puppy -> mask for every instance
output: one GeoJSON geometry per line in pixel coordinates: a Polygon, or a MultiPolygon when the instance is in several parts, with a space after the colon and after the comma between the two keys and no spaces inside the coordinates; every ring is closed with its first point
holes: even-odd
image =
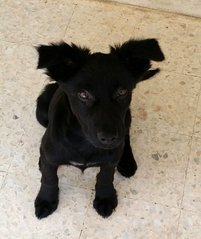
{"type": "Polygon", "coordinates": [[[113,185],[114,173],[116,168],[124,177],[131,177],[137,169],[137,165],[133,156],[129,136],[129,129],[131,122],[131,116],[129,108],[133,90],[138,82],[149,78],[158,72],[160,69],[151,69],[151,60],[156,61],[164,61],[164,56],[156,39],[148,39],[144,40],[130,40],[120,45],[116,45],[110,48],[110,53],[106,54],[100,53],[90,53],[89,49],[79,47],[73,44],[69,45],[63,42],[58,44],[44,45],[37,47],[39,56],[38,69],[46,68],[46,74],[55,82],[46,86],[37,101],[36,117],[40,124],[47,128],[41,142],[39,164],[39,168],[42,174],[41,185],[40,189],[35,201],[35,214],[40,219],[46,217],[56,210],[58,203],[58,195],[59,193],[57,171],[59,165],[73,165],[83,170],[88,167],[100,167],[95,187],[95,197],[93,205],[96,210],[101,216],[106,217],[110,216],[117,205],[117,194],[113,185]]]}

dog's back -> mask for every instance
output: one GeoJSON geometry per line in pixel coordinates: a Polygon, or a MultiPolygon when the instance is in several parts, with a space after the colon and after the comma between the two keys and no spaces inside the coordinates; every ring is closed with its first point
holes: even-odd
{"type": "Polygon", "coordinates": [[[48,111],[51,100],[54,94],[58,88],[58,84],[56,83],[52,84],[49,84],[45,87],[40,95],[37,99],[36,116],[36,117],[38,121],[42,126],[47,127],[48,125],[48,111]]]}

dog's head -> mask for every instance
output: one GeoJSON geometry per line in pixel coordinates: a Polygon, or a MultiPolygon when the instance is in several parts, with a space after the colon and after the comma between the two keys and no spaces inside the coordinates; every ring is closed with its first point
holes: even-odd
{"type": "Polygon", "coordinates": [[[158,72],[159,69],[151,70],[150,60],[159,61],[164,60],[164,56],[155,38],[145,40],[131,40],[121,45],[117,45],[110,48],[110,54],[96,53],[92,53],[86,48],[81,48],[73,44],[69,45],[65,43],[55,44],[46,46],[42,45],[37,48],[39,56],[38,68],[45,68],[50,78],[58,82],[60,86],[67,95],[70,105],[72,111],[81,125],[83,132],[88,141],[96,147],[101,148],[108,149],[116,147],[122,143],[129,126],[126,122],[127,113],[131,101],[132,91],[138,82],[148,78],[158,72]]]}

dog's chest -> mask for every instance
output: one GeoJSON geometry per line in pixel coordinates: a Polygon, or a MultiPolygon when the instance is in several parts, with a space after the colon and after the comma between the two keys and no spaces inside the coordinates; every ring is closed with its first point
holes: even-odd
{"type": "Polygon", "coordinates": [[[99,166],[103,163],[104,159],[104,156],[105,155],[94,152],[87,152],[83,153],[82,151],[76,150],[75,155],[76,153],[76,157],[74,158],[70,157],[68,162],[69,164],[79,168],[83,168],[99,166]]]}
{"type": "Polygon", "coordinates": [[[107,162],[105,161],[111,160],[108,158],[110,158],[108,154],[103,152],[97,152],[92,150],[87,152],[87,149],[83,154],[83,151],[75,150],[77,151],[72,150],[74,151],[69,158],[66,158],[68,162],[68,164],[79,168],[82,169],[84,169],[90,167],[95,167],[100,166],[105,163],[107,162]]]}
{"type": "Polygon", "coordinates": [[[100,162],[86,162],[88,161],[83,162],[73,161],[69,161],[69,164],[76,167],[81,168],[93,167],[101,165],[100,164],[100,162]]]}
{"type": "Polygon", "coordinates": [[[114,152],[105,150],[98,149],[92,146],[86,141],[82,142],[82,144],[76,144],[76,143],[69,140],[65,142],[65,144],[61,143],[60,141],[55,144],[53,144],[49,141],[45,142],[43,146],[43,149],[47,158],[55,164],[60,165],[71,165],[79,168],[83,170],[86,168],[91,167],[97,167],[109,162],[113,160],[114,158],[114,152]]]}

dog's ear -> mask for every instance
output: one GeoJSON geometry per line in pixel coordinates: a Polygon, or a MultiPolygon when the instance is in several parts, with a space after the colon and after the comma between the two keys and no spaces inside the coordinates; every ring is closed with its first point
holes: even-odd
{"type": "Polygon", "coordinates": [[[146,39],[144,40],[130,40],[126,42],[121,45],[114,45],[116,46],[110,48],[112,54],[116,55],[123,63],[136,79],[139,78],[142,80],[147,79],[159,72],[159,69],[150,70],[151,64],[151,60],[156,61],[163,61],[165,58],[156,39],[146,39]]]}
{"type": "Polygon", "coordinates": [[[38,69],[46,68],[46,74],[52,78],[54,80],[63,82],[65,81],[79,70],[82,66],[86,60],[88,55],[90,54],[90,50],[86,48],[81,48],[73,44],[69,45],[63,42],[57,44],[45,45],[41,45],[37,47],[36,48],[38,52],[39,56],[38,65],[38,69]]]}

